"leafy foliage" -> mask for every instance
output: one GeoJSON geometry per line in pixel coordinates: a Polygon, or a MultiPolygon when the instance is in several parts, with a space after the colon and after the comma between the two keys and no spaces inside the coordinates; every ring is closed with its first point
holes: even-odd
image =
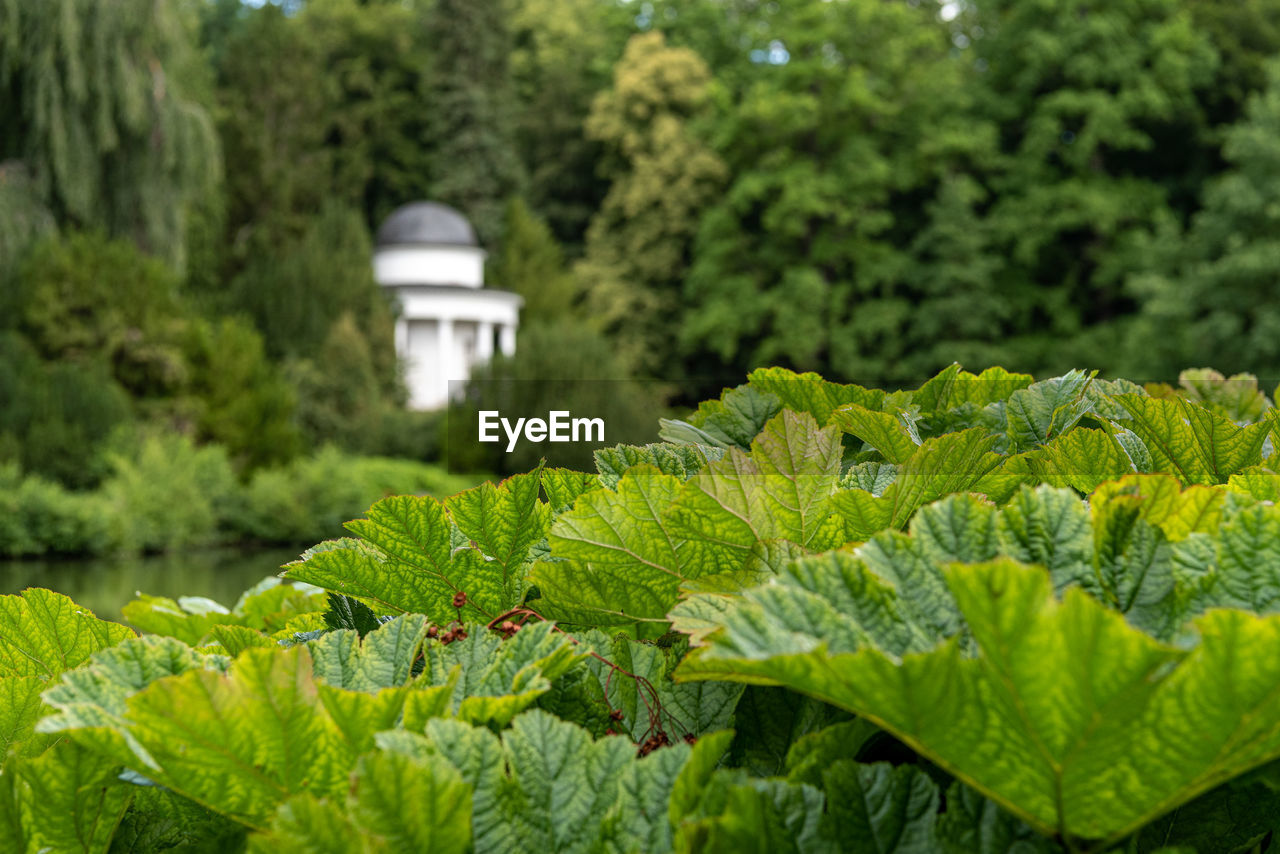
{"type": "Polygon", "coordinates": [[[972,375],[954,364],[918,388],[887,392],[772,368],[681,420],[664,422],[665,443],[600,450],[595,473],[541,468],[445,498],[392,496],[347,526],[354,536],[321,543],[228,608],[209,600],[139,596],[125,614],[145,635],[95,619],[60,595],[36,590],[0,599],[0,738],[9,754],[0,777],[0,839],[19,852],[61,847],[155,851],[196,842],[261,851],[511,850],[525,843],[562,851],[1051,852],[1263,849],[1280,826],[1274,775],[1280,764],[1280,664],[1280,483],[1271,449],[1275,409],[1253,386],[1234,391],[1212,372],[1188,373],[1179,389],[1106,381],[1081,371],[1041,381],[995,369],[972,375]]]}

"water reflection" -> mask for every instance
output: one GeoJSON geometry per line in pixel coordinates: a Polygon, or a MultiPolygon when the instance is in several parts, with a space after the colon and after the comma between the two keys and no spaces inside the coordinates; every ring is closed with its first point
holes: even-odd
{"type": "Polygon", "coordinates": [[[257,549],[257,550],[223,549],[178,553],[144,557],[53,560],[0,561],[0,592],[15,593],[29,587],[46,587],[65,594],[104,619],[121,620],[121,608],[139,592],[175,598],[185,595],[210,597],[230,607],[244,590],[266,576],[280,573],[280,565],[297,558],[300,549],[257,549]]]}

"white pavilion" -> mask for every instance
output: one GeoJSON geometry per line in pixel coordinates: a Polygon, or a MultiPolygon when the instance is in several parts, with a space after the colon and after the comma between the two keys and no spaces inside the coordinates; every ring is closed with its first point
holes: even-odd
{"type": "Polygon", "coordinates": [[[473,227],[464,216],[451,207],[435,202],[414,202],[394,210],[378,230],[373,262],[375,279],[397,301],[400,311],[395,331],[396,350],[404,366],[410,408],[424,410],[444,407],[450,400],[450,381],[466,381],[473,367],[490,359],[497,352],[513,355],[522,296],[484,286],[485,251],[479,246],[473,227]]]}

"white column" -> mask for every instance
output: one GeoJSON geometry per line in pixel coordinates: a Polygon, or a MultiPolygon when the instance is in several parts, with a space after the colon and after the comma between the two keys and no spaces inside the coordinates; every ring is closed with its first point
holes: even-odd
{"type": "Polygon", "coordinates": [[[449,380],[458,379],[456,375],[456,367],[455,348],[453,334],[453,318],[441,317],[438,321],[438,355],[436,373],[436,399],[432,404],[440,406],[447,405],[449,398],[449,380]]]}
{"type": "Polygon", "coordinates": [[[493,324],[488,321],[479,321],[477,325],[476,360],[477,365],[487,362],[493,357],[493,324]]]}
{"type": "Polygon", "coordinates": [[[515,338],[516,328],[514,324],[502,324],[499,328],[499,345],[501,353],[505,356],[512,356],[515,352],[515,338]]]}

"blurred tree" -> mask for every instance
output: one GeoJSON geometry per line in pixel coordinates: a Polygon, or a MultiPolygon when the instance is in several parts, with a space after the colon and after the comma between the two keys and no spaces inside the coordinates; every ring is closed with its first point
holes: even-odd
{"type": "Polygon", "coordinates": [[[510,62],[517,107],[513,119],[516,139],[529,179],[526,193],[530,206],[546,219],[557,239],[573,254],[580,254],[589,221],[610,187],[597,168],[604,150],[598,141],[589,138],[583,129],[595,94],[609,86],[613,66],[620,57],[632,27],[633,12],[616,0],[516,0],[510,19],[514,45],[510,62]]]}
{"type": "Polygon", "coordinates": [[[312,0],[293,16],[273,4],[242,12],[228,23],[210,13],[208,37],[221,39],[218,69],[220,128],[226,150],[229,196],[228,228],[238,264],[245,261],[256,232],[266,231],[274,241],[300,235],[324,201],[339,201],[359,210],[370,227],[401,203],[429,195],[432,163],[429,141],[429,64],[424,59],[422,12],[414,2],[358,2],[354,0],[312,0]]]}
{"type": "Polygon", "coordinates": [[[249,12],[241,24],[228,34],[218,71],[219,128],[227,164],[228,245],[240,263],[265,247],[255,240],[259,232],[267,232],[266,243],[294,238],[326,199],[357,203],[357,189],[339,186],[334,179],[334,150],[325,144],[338,101],[334,81],[327,72],[324,45],[308,37],[296,20],[286,17],[279,7],[269,4],[249,12]]]}
{"type": "Polygon", "coordinates": [[[16,312],[10,317],[42,358],[107,366],[118,383],[136,397],[164,397],[178,392],[188,378],[182,343],[188,316],[177,295],[178,279],[166,264],[142,254],[133,244],[123,240],[110,240],[100,234],[72,233],[63,239],[47,238],[30,251],[10,295],[16,312]]]}
{"type": "Polygon", "coordinates": [[[200,439],[220,442],[242,472],[290,460],[302,449],[302,438],[294,419],[297,393],[278,368],[268,361],[261,336],[248,322],[234,318],[224,318],[213,322],[201,320],[192,325],[186,345],[191,365],[191,380],[189,392],[193,399],[195,433],[200,439]]]}
{"type": "Polygon", "coordinates": [[[396,207],[408,201],[430,197],[432,190],[432,110],[428,108],[434,97],[434,80],[424,24],[432,3],[419,0],[308,0],[296,20],[308,41],[323,46],[322,73],[332,80],[337,100],[326,115],[330,123],[324,144],[334,151],[334,179],[339,190],[351,187],[356,202],[372,229],[396,207]]]}
{"type": "Polygon", "coordinates": [[[769,62],[770,52],[785,51],[786,4],[756,0],[652,0],[637,6],[629,4],[628,9],[633,15],[633,24],[641,30],[663,33],[671,45],[691,48],[707,63],[716,79],[734,93],[744,91],[758,75],[761,62],[769,62]]]}
{"type": "Polygon", "coordinates": [[[53,478],[73,487],[93,487],[109,470],[99,452],[102,443],[118,428],[131,421],[130,401],[125,391],[117,384],[104,364],[91,361],[44,363],[25,339],[13,331],[0,331],[0,440],[0,459],[14,459],[25,472],[53,478]]]}
{"type": "Polygon", "coordinates": [[[248,313],[264,337],[268,354],[277,359],[288,357],[310,358],[320,353],[335,321],[349,312],[367,341],[380,389],[391,394],[397,385],[391,308],[373,278],[371,265],[372,245],[360,214],[339,202],[324,203],[300,236],[274,245],[265,231],[257,235],[245,269],[230,285],[231,304],[248,313]]]}
{"type": "Polygon", "coordinates": [[[331,326],[323,345],[312,358],[290,360],[286,369],[298,391],[298,421],[311,444],[317,446],[332,442],[352,451],[374,452],[382,434],[382,418],[386,407],[368,343],[351,312],[342,313],[331,326]]]}
{"type": "Polygon", "coordinates": [[[1178,227],[1182,213],[1194,205],[1205,147],[1213,145],[1197,93],[1213,80],[1217,53],[1180,0],[1121,0],[1114,2],[974,0],[954,36],[981,73],[976,114],[997,124],[1001,162],[986,178],[993,195],[986,214],[994,247],[1006,261],[995,277],[1019,322],[1026,367],[1055,372],[1087,353],[1089,361],[1106,364],[1138,304],[1125,282],[1147,264],[1149,241],[1178,227]]]}
{"type": "Polygon", "coordinates": [[[1265,65],[1268,59],[1280,52],[1280,0],[1237,0],[1227,3],[1216,0],[1184,0],[1197,30],[1206,33],[1218,51],[1220,60],[1212,83],[1203,87],[1201,95],[1209,121],[1213,126],[1228,125],[1241,118],[1247,97],[1263,88],[1268,80],[1265,65]]]}
{"type": "Polygon", "coordinates": [[[1164,243],[1165,257],[1175,259],[1168,273],[1162,274],[1154,262],[1137,282],[1146,305],[1133,340],[1149,376],[1168,378],[1187,365],[1187,361],[1208,362],[1227,372],[1250,371],[1274,380],[1275,365],[1280,361],[1280,309],[1273,298],[1280,278],[1280,61],[1274,60],[1268,65],[1268,87],[1250,99],[1244,119],[1227,131],[1223,154],[1231,168],[1206,186],[1203,208],[1183,241],[1164,243]]]}
{"type": "Polygon", "coordinates": [[[714,139],[734,178],[703,218],[683,293],[685,305],[700,306],[680,316],[680,338],[691,374],[717,379],[764,363],[819,370],[862,383],[908,381],[951,361],[950,346],[995,338],[1008,316],[991,278],[993,263],[978,213],[987,200],[984,186],[965,175],[984,166],[994,145],[990,126],[968,113],[970,80],[951,54],[946,33],[927,8],[862,0],[838,3],[807,0],[778,5],[769,25],[776,49],[757,56],[755,75],[733,102],[721,102],[714,139]]]}
{"type": "Polygon", "coordinates": [[[551,322],[567,318],[573,313],[576,288],[574,278],[566,267],[563,252],[545,221],[533,213],[523,199],[516,197],[507,206],[503,224],[504,238],[501,253],[492,264],[488,279],[494,286],[514,291],[524,297],[525,302],[521,312],[521,323],[551,322]]]}
{"type": "Polygon", "coordinates": [[[509,198],[520,193],[526,177],[516,147],[512,124],[514,92],[508,62],[512,46],[507,20],[509,10],[504,0],[435,0],[428,14],[426,39],[431,59],[432,198],[460,209],[472,222],[483,245],[493,250],[500,248],[501,228],[504,207],[509,198]]]}
{"type": "Polygon", "coordinates": [[[140,248],[180,266],[184,259],[186,217],[191,209],[217,190],[219,161],[217,138],[206,107],[209,94],[206,69],[194,47],[194,17],[189,3],[156,3],[149,0],[27,0],[0,3],[0,92],[4,92],[4,109],[0,110],[0,162],[20,158],[31,172],[38,201],[49,208],[58,222],[71,227],[97,229],[134,241],[140,248]]]}
{"type": "Polygon", "coordinates": [[[33,187],[26,169],[20,161],[0,162],[0,326],[5,325],[5,318],[14,318],[18,307],[12,304],[17,290],[8,281],[14,275],[27,249],[41,238],[55,231],[56,225],[51,212],[40,200],[33,187]]]}
{"type": "Polygon", "coordinates": [[[672,322],[678,314],[681,282],[688,266],[691,244],[702,214],[720,192],[728,174],[724,163],[690,126],[697,117],[706,115],[712,78],[704,62],[689,49],[668,47],[660,32],[633,36],[615,70],[613,87],[597,96],[587,123],[587,134],[607,144],[611,156],[606,172],[613,184],[589,228],[586,253],[575,269],[585,294],[585,309],[595,326],[615,340],[622,359],[644,373],[669,375],[673,367],[672,322]]]}
{"type": "Polygon", "coordinates": [[[634,379],[628,367],[619,359],[613,342],[581,321],[561,321],[554,324],[538,324],[522,327],[518,355],[498,358],[474,370],[463,400],[453,404],[447,412],[448,444],[447,460],[451,471],[509,474],[531,470],[545,457],[549,465],[594,470],[592,447],[585,443],[554,444],[522,442],[509,454],[504,443],[478,443],[478,410],[496,410],[510,418],[546,417],[550,410],[567,410],[575,417],[601,418],[605,422],[605,447],[619,443],[642,444],[657,441],[658,418],[663,414],[664,390],[658,383],[634,379]]]}

